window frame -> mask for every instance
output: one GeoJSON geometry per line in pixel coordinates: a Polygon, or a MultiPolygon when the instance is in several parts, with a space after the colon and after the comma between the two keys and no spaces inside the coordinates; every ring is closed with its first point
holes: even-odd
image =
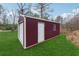
{"type": "Polygon", "coordinates": [[[56,31],[56,26],[57,28],[56,24],[53,24],[53,31],[56,31]]]}

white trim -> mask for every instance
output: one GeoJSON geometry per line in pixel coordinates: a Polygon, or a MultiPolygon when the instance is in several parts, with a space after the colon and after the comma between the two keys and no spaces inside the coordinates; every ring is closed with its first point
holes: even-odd
{"type": "Polygon", "coordinates": [[[25,50],[26,48],[26,19],[23,15],[24,19],[24,46],[23,46],[25,50]]]}
{"type": "Polygon", "coordinates": [[[34,17],[30,16],[20,15],[20,16],[32,18],[45,21],[56,23],[60,24],[61,23],[50,21],[45,19],[34,17]]]}
{"type": "Polygon", "coordinates": [[[19,22],[17,26],[18,28],[18,40],[19,38],[19,22]]]}

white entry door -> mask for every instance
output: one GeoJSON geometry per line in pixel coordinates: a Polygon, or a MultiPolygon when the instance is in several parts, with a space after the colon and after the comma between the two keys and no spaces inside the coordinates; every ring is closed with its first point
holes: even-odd
{"type": "Polygon", "coordinates": [[[40,22],[38,22],[38,43],[42,42],[43,40],[44,42],[44,23],[40,22]]]}

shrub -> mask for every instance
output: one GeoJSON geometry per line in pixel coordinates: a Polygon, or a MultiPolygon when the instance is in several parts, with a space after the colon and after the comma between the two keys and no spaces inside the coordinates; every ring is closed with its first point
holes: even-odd
{"type": "Polygon", "coordinates": [[[9,24],[3,25],[5,24],[1,24],[0,27],[1,30],[9,30],[13,31],[17,30],[17,25],[9,24]]]}

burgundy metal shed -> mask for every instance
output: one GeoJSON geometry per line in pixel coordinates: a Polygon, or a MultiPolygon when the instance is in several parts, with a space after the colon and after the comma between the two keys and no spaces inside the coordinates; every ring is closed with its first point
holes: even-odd
{"type": "Polygon", "coordinates": [[[18,37],[23,47],[26,48],[30,47],[37,44],[38,43],[42,42],[48,39],[60,34],[60,25],[61,24],[50,21],[46,20],[33,17],[27,17],[22,15],[22,16],[19,17],[18,26],[18,37]]]}

